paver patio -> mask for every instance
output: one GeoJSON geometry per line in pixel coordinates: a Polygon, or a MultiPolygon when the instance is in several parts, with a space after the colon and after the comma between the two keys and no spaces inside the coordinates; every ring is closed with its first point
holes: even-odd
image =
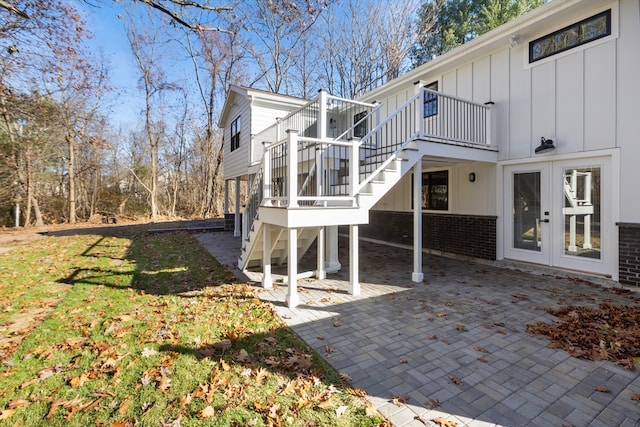
{"type": "MultiPolygon", "coordinates": [[[[436,426],[434,419],[443,418],[463,426],[640,426],[640,402],[631,398],[640,391],[640,373],[606,361],[596,362],[572,357],[564,350],[548,348],[549,340],[526,333],[526,325],[540,321],[553,322],[556,318],[545,311],[549,307],[572,305],[598,306],[602,301],[640,307],[640,293],[621,295],[586,281],[552,273],[538,274],[427,254],[423,260],[425,283],[411,283],[412,256],[410,250],[361,241],[360,250],[361,295],[348,295],[348,257],[345,248],[341,248],[342,271],[322,280],[309,279],[299,280],[301,306],[290,310],[285,303],[287,287],[277,281],[273,289],[260,292],[261,299],[271,301],[283,320],[337,370],[350,376],[353,386],[366,390],[370,401],[396,426],[436,426]],[[605,386],[610,392],[596,391],[599,386],[605,386]]],[[[245,280],[260,285],[261,273],[243,273],[235,268],[241,240],[228,233],[209,233],[196,236],[213,256],[245,280]]]]}

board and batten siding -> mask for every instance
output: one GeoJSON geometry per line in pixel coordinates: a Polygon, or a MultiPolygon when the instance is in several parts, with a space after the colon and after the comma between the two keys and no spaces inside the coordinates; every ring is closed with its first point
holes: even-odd
{"type": "MultiPolygon", "coordinates": [[[[512,48],[506,43],[490,52],[474,57],[473,51],[465,56],[466,62],[457,62],[449,68],[441,66],[431,69],[426,65],[421,75],[413,75],[392,92],[375,93],[387,107],[382,112],[391,113],[414,93],[413,85],[416,80],[422,80],[426,85],[437,80],[441,92],[482,103],[493,101],[496,120],[495,139],[499,152],[499,161],[525,160],[537,157],[534,152],[542,137],[554,139],[557,148],[555,154],[579,157],[600,150],[620,148],[621,221],[640,222],[640,197],[630,197],[638,193],[634,187],[640,180],[640,169],[637,165],[640,158],[640,51],[640,2],[632,0],[622,0],[618,2],[600,3],[595,7],[582,9],[563,23],[552,26],[539,25],[520,45],[512,48]],[[528,60],[528,42],[606,9],[612,9],[612,36],[583,45],[530,64],[528,60]]],[[[404,209],[406,203],[400,203],[399,208],[404,209]]]]}

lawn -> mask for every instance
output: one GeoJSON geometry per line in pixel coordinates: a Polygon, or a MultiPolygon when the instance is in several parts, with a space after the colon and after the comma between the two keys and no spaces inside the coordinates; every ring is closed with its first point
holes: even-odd
{"type": "Polygon", "coordinates": [[[148,234],[144,227],[112,228],[110,234],[82,234],[46,238],[0,255],[0,425],[15,426],[59,425],[70,426],[368,426],[389,425],[364,401],[364,391],[352,388],[280,320],[270,305],[257,299],[257,289],[241,282],[211,257],[191,235],[184,233],[148,234]]]}

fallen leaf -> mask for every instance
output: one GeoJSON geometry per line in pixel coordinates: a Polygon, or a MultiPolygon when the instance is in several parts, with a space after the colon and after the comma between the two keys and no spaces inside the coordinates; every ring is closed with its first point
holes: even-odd
{"type": "Polygon", "coordinates": [[[145,346],[141,354],[143,358],[144,357],[151,357],[157,355],[158,353],[155,349],[151,349],[146,347],[145,346]]]}
{"type": "Polygon", "coordinates": [[[364,397],[368,394],[367,393],[365,390],[358,388],[351,388],[353,389],[349,389],[349,393],[354,396],[359,397],[364,397]]]}
{"type": "Polygon", "coordinates": [[[461,385],[463,384],[463,380],[458,377],[452,375],[449,377],[452,382],[457,385],[461,385]]]}
{"type": "Polygon", "coordinates": [[[210,405],[200,411],[200,414],[201,418],[210,418],[214,416],[215,414],[215,409],[210,405]]]}
{"type": "Polygon", "coordinates": [[[392,403],[397,406],[401,406],[409,401],[409,397],[405,396],[394,396],[392,399],[392,403]]]}
{"type": "Polygon", "coordinates": [[[345,381],[350,382],[352,381],[352,377],[348,374],[344,373],[339,373],[340,378],[345,381]]]}
{"type": "Polygon", "coordinates": [[[348,408],[348,406],[344,405],[337,408],[336,409],[336,416],[339,417],[343,415],[348,408]]]}
{"type": "Polygon", "coordinates": [[[453,421],[447,420],[441,417],[439,417],[434,419],[433,418],[433,422],[437,424],[438,426],[443,427],[457,427],[457,423],[453,421]]]}
{"type": "Polygon", "coordinates": [[[608,393],[611,391],[608,387],[600,385],[600,386],[595,387],[595,390],[599,392],[608,393]]]}
{"type": "Polygon", "coordinates": [[[131,400],[130,402],[130,398],[126,398],[120,406],[118,410],[118,413],[122,415],[123,414],[125,414],[128,410],[130,406],[131,400]]]}
{"type": "Polygon", "coordinates": [[[0,410],[0,420],[4,420],[7,419],[13,415],[17,410],[18,409],[2,409],[4,410],[0,410]]]}
{"type": "Polygon", "coordinates": [[[428,408],[432,409],[436,408],[440,406],[440,401],[437,399],[431,399],[427,401],[426,400],[425,404],[428,408]]]}
{"type": "Polygon", "coordinates": [[[333,317],[333,326],[335,327],[339,327],[341,325],[340,322],[339,318],[337,317],[333,317]]]}
{"type": "Polygon", "coordinates": [[[476,351],[483,353],[489,353],[489,351],[482,347],[478,345],[474,345],[473,348],[476,351]]]}

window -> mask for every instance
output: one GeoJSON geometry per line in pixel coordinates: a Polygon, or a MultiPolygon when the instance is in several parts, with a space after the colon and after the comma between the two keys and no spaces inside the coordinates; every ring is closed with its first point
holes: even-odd
{"type": "Polygon", "coordinates": [[[607,36],[611,34],[611,9],[605,11],[535,40],[529,43],[529,63],[537,61],[570,49],[607,36]]]}
{"type": "Polygon", "coordinates": [[[428,210],[448,210],[448,170],[443,171],[425,172],[422,175],[422,208],[428,210]]]}
{"type": "Polygon", "coordinates": [[[241,119],[239,115],[231,124],[231,142],[230,150],[233,151],[240,147],[240,142],[241,119]]]}
{"type": "Polygon", "coordinates": [[[367,131],[367,119],[363,120],[367,114],[366,110],[361,112],[354,115],[354,128],[353,133],[354,137],[362,138],[366,135],[367,131]],[[362,122],[359,121],[362,120],[362,122]]]}
{"type": "MultiPolygon", "coordinates": [[[[438,111],[438,101],[437,94],[430,92],[424,91],[424,118],[431,117],[437,115],[438,111]]],[[[438,90],[438,82],[436,81],[424,87],[431,90],[436,91],[438,90]]]]}

